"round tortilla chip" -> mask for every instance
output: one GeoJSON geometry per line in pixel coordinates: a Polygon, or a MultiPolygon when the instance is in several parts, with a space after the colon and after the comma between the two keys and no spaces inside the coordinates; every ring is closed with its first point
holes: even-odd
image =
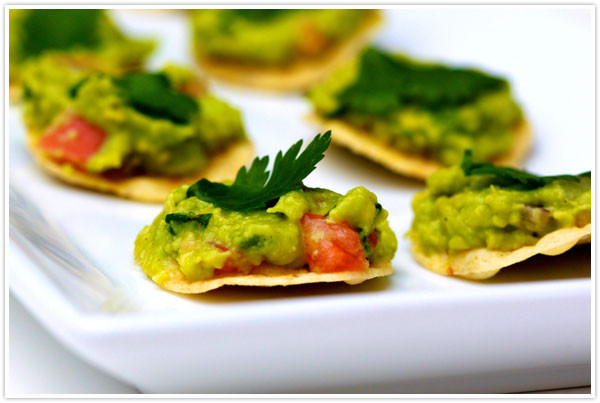
{"type": "Polygon", "coordinates": [[[45,171],[65,182],[82,187],[113,194],[122,197],[145,202],[163,202],[170,191],[176,187],[195,182],[203,177],[213,181],[222,181],[234,178],[239,168],[247,163],[254,154],[254,148],[248,140],[239,141],[232,144],[212,157],[209,163],[202,172],[193,176],[181,177],[137,176],[124,179],[112,180],[97,174],[89,173],[73,169],[65,169],[65,165],[61,164],[46,156],[44,152],[35,146],[36,140],[34,136],[27,135],[28,145],[35,159],[45,171]]]}
{"type": "Polygon", "coordinates": [[[505,251],[489,250],[485,248],[478,248],[465,251],[452,255],[445,253],[439,253],[428,256],[424,254],[420,246],[412,242],[411,249],[416,260],[426,268],[439,274],[451,276],[458,276],[473,280],[480,280],[487,279],[495,275],[503,268],[525,260],[537,254],[553,256],[564,253],[578,244],[591,243],[591,223],[583,227],[564,228],[551,232],[540,239],[535,245],[527,246],[511,251],[505,251]]]}
{"type": "MultiPolygon", "coordinates": [[[[347,148],[354,153],[365,157],[379,164],[396,173],[423,180],[444,166],[440,163],[431,159],[412,153],[400,151],[374,138],[368,133],[356,128],[340,119],[324,120],[312,114],[307,117],[309,121],[314,122],[326,129],[332,131],[332,142],[347,148]]],[[[532,140],[532,131],[530,125],[524,121],[514,129],[514,140],[512,148],[508,153],[490,161],[497,165],[518,167],[530,151],[532,140]]]]}
{"type": "Polygon", "coordinates": [[[285,67],[279,67],[251,66],[240,63],[217,60],[197,55],[198,62],[206,73],[219,79],[243,86],[280,92],[297,91],[305,90],[313,84],[326,77],[330,72],[356,55],[371,39],[381,22],[382,18],[379,12],[373,12],[360,29],[347,37],[340,43],[334,46],[323,56],[318,58],[299,61],[285,67]]]}
{"type": "Polygon", "coordinates": [[[389,275],[394,272],[390,261],[369,268],[362,272],[353,271],[330,273],[319,273],[311,272],[305,269],[294,269],[276,266],[261,266],[250,274],[233,274],[209,279],[189,282],[179,270],[174,270],[172,278],[161,285],[166,289],[179,293],[194,294],[203,293],[226,285],[255,286],[265,287],[294,285],[325,282],[338,282],[342,281],[354,285],[373,278],[389,275]]]}

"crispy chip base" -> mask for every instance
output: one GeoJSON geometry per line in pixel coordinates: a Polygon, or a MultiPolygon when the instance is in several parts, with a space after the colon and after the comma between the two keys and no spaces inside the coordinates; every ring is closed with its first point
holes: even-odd
{"type": "MultiPolygon", "coordinates": [[[[365,157],[377,163],[398,174],[423,180],[436,171],[443,167],[440,163],[416,154],[400,151],[374,138],[368,133],[356,128],[340,119],[324,120],[314,114],[310,114],[306,119],[319,125],[325,130],[331,130],[333,142],[348,149],[354,153],[365,157]]],[[[532,140],[532,131],[530,125],[524,121],[514,129],[514,143],[510,152],[492,161],[496,165],[513,166],[518,167],[530,151],[532,140]]]]}
{"type": "Polygon", "coordinates": [[[44,170],[61,180],[70,184],[102,192],[111,193],[121,197],[148,202],[163,202],[170,191],[176,187],[194,182],[202,178],[206,178],[212,181],[221,181],[234,178],[239,168],[248,162],[254,154],[254,149],[251,143],[246,140],[236,142],[212,157],[206,168],[200,173],[193,176],[173,178],[149,176],[139,176],[118,180],[111,180],[99,175],[76,170],[65,170],[65,166],[47,157],[45,153],[35,146],[36,141],[34,136],[28,135],[28,145],[35,159],[44,170]]]}
{"type": "Polygon", "coordinates": [[[179,293],[192,294],[203,293],[226,285],[253,286],[265,287],[294,285],[325,282],[344,282],[354,285],[373,278],[390,275],[394,272],[390,261],[379,265],[369,267],[365,272],[358,272],[317,273],[302,269],[293,269],[275,266],[262,266],[249,274],[235,274],[209,279],[189,282],[179,270],[173,271],[173,277],[162,285],[165,289],[179,293]]]}
{"type": "Polygon", "coordinates": [[[325,56],[314,59],[300,61],[285,67],[279,67],[249,66],[239,63],[217,60],[197,55],[197,60],[206,73],[219,79],[243,86],[281,92],[305,90],[313,84],[324,78],[334,69],[354,57],[370,40],[381,22],[382,18],[379,12],[373,12],[362,27],[339,44],[330,49],[325,56]]]}
{"type": "Polygon", "coordinates": [[[591,243],[591,223],[583,227],[564,228],[551,232],[540,239],[535,245],[522,247],[513,251],[497,251],[480,248],[469,250],[452,255],[445,253],[440,253],[427,256],[416,243],[412,242],[411,249],[416,260],[422,265],[428,269],[439,274],[451,276],[458,276],[473,280],[482,280],[490,278],[496,274],[503,268],[525,260],[537,254],[553,256],[564,253],[578,244],[591,243]]]}

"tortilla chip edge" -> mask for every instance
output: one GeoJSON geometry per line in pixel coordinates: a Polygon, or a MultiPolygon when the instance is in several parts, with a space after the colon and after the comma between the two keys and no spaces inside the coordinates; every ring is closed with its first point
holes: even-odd
{"type": "Polygon", "coordinates": [[[192,176],[175,178],[167,178],[147,176],[138,176],[117,181],[104,178],[99,175],[78,171],[66,173],[62,165],[49,158],[35,146],[35,136],[27,135],[27,141],[28,147],[38,164],[43,170],[62,181],[69,184],[96,191],[113,194],[117,196],[138,201],[162,203],[170,191],[178,186],[195,182],[203,177],[213,181],[220,181],[234,178],[239,168],[249,162],[254,154],[254,147],[249,140],[238,141],[231,144],[219,153],[214,155],[207,166],[200,174],[192,176]]]}
{"type": "Polygon", "coordinates": [[[489,250],[485,248],[478,248],[464,251],[452,256],[445,253],[439,253],[428,256],[423,252],[421,247],[415,242],[411,240],[411,250],[416,260],[424,267],[436,273],[448,276],[457,276],[472,280],[482,280],[490,278],[496,274],[503,268],[518,263],[538,254],[553,256],[561,254],[566,252],[578,244],[591,243],[591,223],[583,227],[572,227],[556,230],[545,235],[535,245],[525,246],[512,251],[505,251],[489,250]]]}
{"type": "Polygon", "coordinates": [[[359,284],[370,279],[389,275],[394,272],[390,261],[371,266],[364,272],[351,271],[332,273],[319,273],[311,272],[305,269],[294,269],[277,266],[266,266],[259,268],[257,272],[250,274],[241,274],[225,276],[206,280],[200,280],[192,282],[185,280],[182,273],[178,272],[179,276],[171,279],[160,286],[170,291],[187,294],[200,294],[228,285],[266,287],[295,285],[325,282],[345,282],[349,284],[359,284]]]}
{"type": "MultiPolygon", "coordinates": [[[[311,112],[306,119],[332,132],[332,141],[336,144],[348,149],[355,154],[359,155],[379,164],[391,171],[409,177],[424,180],[430,175],[445,166],[435,161],[418,155],[397,150],[374,139],[366,132],[355,128],[343,121],[338,119],[325,120],[311,112]]],[[[519,167],[532,148],[532,130],[530,124],[524,120],[513,130],[515,140],[509,152],[493,160],[494,164],[519,167]]]]}

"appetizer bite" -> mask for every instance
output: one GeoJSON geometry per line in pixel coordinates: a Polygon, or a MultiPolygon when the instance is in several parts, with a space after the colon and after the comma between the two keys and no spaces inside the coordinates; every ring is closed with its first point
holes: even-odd
{"type": "Polygon", "coordinates": [[[335,67],[355,56],[368,41],[380,21],[380,15],[376,10],[306,9],[230,9],[226,10],[195,10],[191,15],[195,53],[200,64],[206,72],[220,79],[242,85],[271,90],[286,91],[303,90],[321,79],[335,67]]]}
{"type": "Polygon", "coordinates": [[[9,78],[11,99],[19,99],[21,95],[22,71],[27,63],[43,55],[51,55],[60,63],[70,67],[77,67],[83,70],[98,71],[113,74],[139,69],[156,45],[150,40],[133,40],[120,31],[109,17],[105,10],[91,9],[10,9],[9,14],[9,78]]]}
{"type": "Polygon", "coordinates": [[[137,72],[116,76],[100,73],[84,74],[80,69],[68,68],[50,57],[44,57],[28,66],[24,75],[24,118],[29,148],[41,167],[53,175],[68,183],[137,200],[163,202],[169,191],[178,186],[205,177],[215,180],[232,179],[240,167],[249,161],[254,150],[245,133],[240,112],[222,101],[204,92],[202,85],[191,71],[177,66],[168,66],[160,72],[137,72]]]}
{"type": "Polygon", "coordinates": [[[471,151],[467,151],[461,164],[438,171],[428,178],[426,190],[416,195],[413,201],[414,219],[408,235],[412,243],[414,257],[426,268],[443,275],[453,275],[473,279],[486,279],[493,276],[502,268],[527,259],[535,254],[555,255],[562,254],[579,243],[589,243],[591,239],[591,184],[590,171],[579,175],[539,176],[512,168],[495,166],[486,162],[473,162],[471,151]]]}
{"type": "Polygon", "coordinates": [[[530,149],[530,131],[519,106],[513,98],[507,81],[473,69],[453,68],[435,64],[427,64],[369,47],[356,59],[336,71],[324,82],[311,90],[308,96],[316,111],[310,118],[333,131],[334,142],[370,159],[399,174],[422,179],[442,167],[459,163],[465,149],[471,149],[475,158],[505,165],[518,165],[530,149]]]}
{"type": "Polygon", "coordinates": [[[375,277],[392,274],[391,260],[396,251],[397,241],[387,222],[387,213],[378,202],[375,195],[363,187],[353,188],[345,196],[326,189],[304,187],[302,180],[312,172],[330,143],[330,133],[315,138],[299,156],[302,141],[297,142],[284,154],[278,153],[271,173],[267,171],[268,157],[256,158],[249,169],[241,168],[232,184],[217,183],[203,179],[190,186],[184,185],[172,191],[168,196],[164,209],[151,224],[141,231],[135,242],[135,260],[152,280],[165,289],[182,293],[201,293],[226,285],[271,286],[343,281],[350,284],[356,284],[375,277]]]}

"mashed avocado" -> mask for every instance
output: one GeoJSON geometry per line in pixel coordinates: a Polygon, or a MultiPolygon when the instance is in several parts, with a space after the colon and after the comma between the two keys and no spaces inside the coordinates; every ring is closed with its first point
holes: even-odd
{"type": "Polygon", "coordinates": [[[277,9],[263,10],[233,10],[197,10],[192,15],[193,34],[195,50],[199,55],[244,63],[270,65],[283,65],[291,63],[300,58],[317,56],[358,29],[372,11],[368,10],[281,10],[277,9]]]}
{"type": "Polygon", "coordinates": [[[174,66],[168,66],[160,73],[133,73],[118,77],[97,73],[87,73],[60,65],[51,57],[43,57],[26,67],[24,74],[24,117],[31,134],[39,136],[66,112],[73,113],[104,130],[107,136],[101,147],[86,163],[85,170],[96,173],[134,167],[150,174],[173,175],[193,174],[203,169],[211,155],[237,140],[246,138],[240,112],[219,99],[209,95],[193,98],[178,90],[195,77],[190,71],[174,66]]]}
{"type": "Polygon", "coordinates": [[[409,236],[427,255],[444,252],[453,253],[480,247],[496,250],[510,251],[526,245],[535,244],[541,237],[557,229],[576,226],[581,228],[591,221],[591,180],[589,176],[545,178],[545,182],[534,186],[505,186],[492,175],[466,175],[459,165],[435,172],[427,180],[427,190],[416,195],[413,201],[414,218],[409,236]]]}
{"type": "Polygon", "coordinates": [[[62,61],[64,65],[73,64],[85,69],[114,73],[140,67],[154,48],[154,41],[130,39],[117,28],[104,10],[80,9],[12,9],[9,13],[9,56],[10,82],[18,82],[21,78],[21,70],[25,64],[41,56],[50,54],[62,61]]]}
{"type": "Polygon", "coordinates": [[[512,97],[508,83],[504,80],[475,70],[450,68],[442,65],[427,64],[407,59],[398,55],[391,55],[374,48],[369,48],[353,61],[334,72],[330,78],[310,91],[308,96],[318,114],[327,117],[341,119],[367,133],[382,142],[401,151],[420,154],[446,165],[459,163],[465,149],[471,149],[478,160],[490,160],[509,151],[513,143],[513,129],[523,121],[522,111],[512,97]]]}
{"type": "Polygon", "coordinates": [[[363,187],[352,189],[344,196],[329,190],[307,188],[283,194],[273,206],[267,209],[245,212],[227,211],[194,197],[187,197],[186,192],[190,186],[186,185],[173,190],[168,197],[163,211],[150,226],[146,226],[137,237],[134,251],[136,260],[151,279],[160,285],[169,279],[169,271],[176,267],[191,281],[211,277],[216,269],[223,269],[229,257],[236,256],[240,266],[256,266],[263,263],[294,268],[302,267],[307,263],[303,249],[300,221],[306,212],[328,217],[332,222],[347,222],[356,230],[361,238],[366,258],[371,262],[390,261],[397,247],[397,241],[387,222],[387,212],[377,202],[376,196],[363,187]],[[379,240],[375,248],[370,247],[367,237],[375,231],[379,240]]]}

